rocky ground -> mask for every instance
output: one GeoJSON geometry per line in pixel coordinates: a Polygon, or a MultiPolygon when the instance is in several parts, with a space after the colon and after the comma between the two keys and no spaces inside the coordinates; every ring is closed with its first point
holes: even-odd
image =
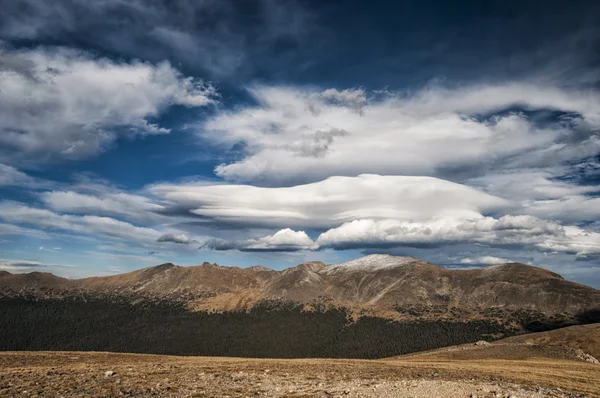
{"type": "Polygon", "coordinates": [[[434,355],[377,361],[357,360],[283,360],[163,356],[105,353],[7,352],[0,354],[0,396],[15,397],[264,397],[528,397],[589,397],[600,396],[600,366],[582,361],[545,358],[535,358],[520,360],[448,360],[434,355]]]}

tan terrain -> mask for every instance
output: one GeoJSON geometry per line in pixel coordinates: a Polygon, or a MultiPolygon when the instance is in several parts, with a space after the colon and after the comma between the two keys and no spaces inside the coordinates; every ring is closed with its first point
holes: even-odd
{"type": "Polygon", "coordinates": [[[47,397],[107,397],[118,396],[141,397],[405,397],[540,397],[600,397],[600,365],[596,359],[580,349],[585,348],[590,352],[598,352],[600,324],[592,324],[505,339],[493,343],[479,342],[380,360],[312,359],[251,359],[216,357],[184,357],[90,352],[0,352],[0,396],[47,397]]]}
{"type": "Polygon", "coordinates": [[[428,355],[382,360],[295,359],[291,360],[167,356],[79,352],[0,352],[0,396],[13,397],[111,397],[115,396],[144,397],[424,397],[432,398],[469,397],[600,397],[600,366],[580,360],[554,358],[549,353],[518,359],[470,359],[466,357],[450,360],[444,355],[428,355]]]}
{"type": "MultiPolygon", "coordinates": [[[[265,300],[301,302],[305,309],[291,325],[302,326],[315,319],[314,314],[336,314],[332,312],[318,312],[320,303],[374,312],[379,316],[412,317],[417,320],[440,317],[456,320],[462,317],[505,317],[515,323],[524,322],[514,317],[533,309],[543,316],[542,320],[573,321],[583,311],[598,311],[600,290],[567,281],[552,272],[522,264],[512,263],[465,271],[449,270],[411,258],[373,255],[341,264],[306,263],[280,272],[258,267],[244,269],[205,264],[193,268],[167,264],[110,277],[69,280],[44,273],[14,275],[0,272],[0,298],[5,299],[3,341],[13,341],[20,349],[43,348],[60,338],[63,348],[77,338],[77,347],[86,346],[81,336],[91,339],[95,350],[135,351],[127,348],[133,345],[142,351],[158,347],[172,354],[175,342],[187,349],[217,335],[210,345],[226,341],[234,347],[246,348],[257,340],[268,342],[251,355],[261,355],[275,344],[298,343],[290,337],[290,328],[266,338],[259,327],[243,339],[218,335],[249,330],[248,326],[229,331],[230,323],[208,323],[218,311],[246,310],[265,300]],[[170,299],[185,303],[187,308],[168,321],[200,320],[209,333],[185,342],[167,340],[175,331],[184,340],[198,323],[176,323],[180,329],[169,329],[170,323],[161,323],[155,314],[168,315],[175,309],[146,311],[144,305],[120,307],[105,299],[100,307],[81,307],[95,309],[94,316],[65,314],[62,308],[78,309],[89,297],[124,297],[135,304],[170,299]],[[53,314],[40,329],[38,317],[22,324],[22,307],[36,315],[53,314]],[[119,317],[126,310],[132,315],[147,311],[122,333],[117,328],[132,323],[119,317]],[[116,329],[75,328],[94,324],[95,317],[102,318],[101,325],[111,325],[116,329]],[[138,346],[121,336],[131,336],[152,346],[138,346]],[[52,324],[58,314],[66,325],[52,324]],[[143,333],[155,328],[160,334],[143,333]]],[[[320,359],[260,359],[166,356],[92,352],[0,352],[0,396],[83,397],[408,397],[600,397],[600,366],[594,357],[600,355],[600,326],[591,324],[510,338],[491,343],[479,342],[380,360],[320,359]]],[[[351,356],[374,342],[369,328],[351,329],[358,320],[343,318],[342,332],[358,330],[357,342],[341,356],[351,356]]],[[[439,328],[422,328],[422,333],[410,332],[402,337],[405,344],[439,338],[439,328]]],[[[379,346],[400,335],[390,334],[368,353],[390,352],[379,346]]],[[[260,314],[270,315],[279,313],[277,308],[260,314]]],[[[286,327],[283,316],[274,324],[286,327]]],[[[311,351],[309,357],[321,352],[311,351]]],[[[283,349],[281,356],[290,355],[283,349]]]]}
{"type": "Polygon", "coordinates": [[[387,311],[406,306],[416,306],[450,310],[454,308],[465,312],[496,308],[515,310],[536,310],[548,314],[574,314],[600,306],[600,290],[565,280],[560,275],[544,269],[518,263],[500,264],[472,270],[451,270],[410,257],[374,254],[340,264],[326,264],[319,262],[308,262],[279,272],[260,266],[241,268],[205,263],[199,266],[183,267],[168,263],[119,275],[70,280],[43,273],[20,274],[0,273],[0,297],[11,297],[25,295],[40,298],[61,298],[89,293],[113,296],[124,295],[139,300],[150,298],[159,299],[174,299],[186,302],[191,310],[235,311],[249,309],[262,299],[298,302],[309,304],[322,301],[349,308],[378,309],[384,316],[387,311]]]}
{"type": "Polygon", "coordinates": [[[598,352],[600,324],[573,327],[501,340],[494,343],[480,342],[380,360],[289,359],[251,359],[216,357],[186,357],[87,352],[0,352],[0,396],[45,397],[109,397],[118,396],[141,397],[394,397],[448,397],[536,397],[600,397],[600,366],[594,358],[580,350],[584,347],[591,352],[598,352]]]}
{"type": "Polygon", "coordinates": [[[506,338],[501,342],[512,343],[520,343],[559,346],[569,347],[581,350],[595,357],[600,359],[600,324],[581,325],[568,327],[546,332],[534,333],[506,338]]]}

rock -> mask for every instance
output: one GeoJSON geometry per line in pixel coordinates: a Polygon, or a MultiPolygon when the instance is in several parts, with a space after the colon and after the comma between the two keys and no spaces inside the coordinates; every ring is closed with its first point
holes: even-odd
{"type": "Polygon", "coordinates": [[[575,349],[575,353],[578,359],[591,363],[596,364],[600,364],[600,361],[591,355],[584,352],[580,349],[575,349]]]}
{"type": "Polygon", "coordinates": [[[480,340],[475,343],[476,346],[486,346],[490,344],[490,343],[484,340],[480,340]]]}
{"type": "Polygon", "coordinates": [[[109,371],[105,371],[104,374],[105,377],[110,377],[116,374],[116,372],[111,370],[107,370],[109,371]]]}

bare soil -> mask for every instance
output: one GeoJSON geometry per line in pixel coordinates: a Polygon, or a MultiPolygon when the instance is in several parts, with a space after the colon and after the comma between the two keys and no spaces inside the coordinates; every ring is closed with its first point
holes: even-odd
{"type": "Polygon", "coordinates": [[[0,352],[0,396],[13,397],[278,397],[503,397],[600,397],[600,366],[582,361],[550,357],[542,352],[539,357],[527,356],[521,359],[491,359],[462,357],[457,360],[433,353],[383,360],[352,360],[300,359],[288,360],[166,356],[84,352],[0,352]]]}

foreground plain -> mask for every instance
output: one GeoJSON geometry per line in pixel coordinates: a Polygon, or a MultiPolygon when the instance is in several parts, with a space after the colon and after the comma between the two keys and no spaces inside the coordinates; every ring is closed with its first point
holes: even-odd
{"type": "MultiPolygon", "coordinates": [[[[45,397],[108,397],[119,396],[142,397],[400,397],[600,397],[600,366],[580,360],[553,358],[553,354],[541,350],[538,356],[521,355],[522,359],[505,359],[500,355],[493,359],[472,359],[467,353],[456,359],[449,359],[447,350],[441,352],[382,360],[282,359],[254,359],[202,357],[183,357],[91,352],[0,352],[0,396],[45,397]]],[[[512,354],[508,351],[504,358],[511,358],[512,354]]]]}

